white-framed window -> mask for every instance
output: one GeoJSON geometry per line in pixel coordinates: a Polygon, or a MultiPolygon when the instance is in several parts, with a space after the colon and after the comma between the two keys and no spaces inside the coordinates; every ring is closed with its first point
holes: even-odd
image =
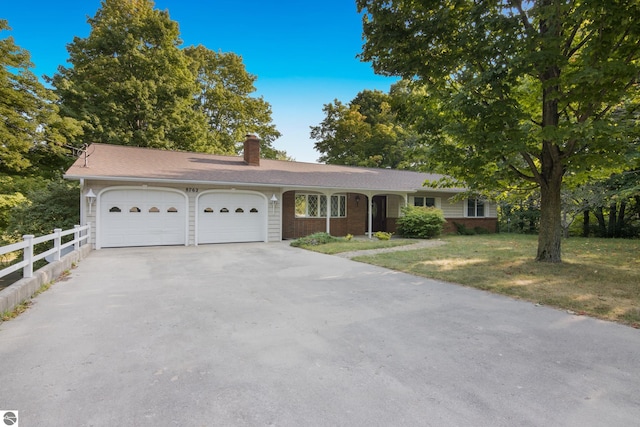
{"type": "Polygon", "coordinates": [[[330,199],[330,207],[327,203],[327,197],[324,195],[312,194],[296,193],[295,200],[295,216],[298,218],[326,218],[327,214],[327,209],[330,209],[331,218],[341,218],[346,217],[346,195],[332,195],[330,199]]]}
{"type": "Polygon", "coordinates": [[[436,199],[432,197],[428,197],[416,196],[414,198],[414,206],[423,207],[436,207],[436,199]]]}
{"type": "Polygon", "coordinates": [[[467,199],[467,207],[466,209],[468,217],[485,217],[485,204],[483,200],[477,199],[467,199]]]}

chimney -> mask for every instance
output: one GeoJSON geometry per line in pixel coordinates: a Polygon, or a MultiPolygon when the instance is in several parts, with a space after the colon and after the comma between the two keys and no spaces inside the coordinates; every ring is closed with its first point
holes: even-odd
{"type": "Polygon", "coordinates": [[[254,166],[260,166],[260,141],[258,137],[253,134],[247,134],[244,143],[244,161],[247,165],[254,166]]]}

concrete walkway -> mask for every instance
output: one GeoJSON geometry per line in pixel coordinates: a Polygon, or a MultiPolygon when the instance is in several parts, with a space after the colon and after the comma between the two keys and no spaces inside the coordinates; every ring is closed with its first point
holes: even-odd
{"type": "Polygon", "coordinates": [[[70,276],[36,298],[34,305],[16,319],[0,324],[0,410],[18,410],[21,426],[579,426],[632,426],[640,420],[640,331],[459,286],[399,273],[337,257],[291,248],[285,242],[178,247],[107,249],[93,252],[70,276]]]}
{"type": "Polygon", "coordinates": [[[345,252],[335,254],[338,256],[351,259],[360,256],[365,256],[383,253],[412,250],[435,247],[446,244],[445,240],[433,239],[431,240],[418,240],[414,243],[408,245],[374,249],[345,252]]]}

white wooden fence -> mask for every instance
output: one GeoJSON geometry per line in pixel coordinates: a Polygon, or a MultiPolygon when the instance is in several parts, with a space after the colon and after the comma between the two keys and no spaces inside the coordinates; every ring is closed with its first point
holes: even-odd
{"type": "Polygon", "coordinates": [[[23,268],[23,278],[29,278],[33,276],[33,266],[35,262],[47,257],[47,260],[56,261],[73,246],[73,250],[77,250],[83,245],[91,242],[90,236],[91,224],[89,223],[84,226],[75,225],[73,229],[65,230],[55,229],[54,233],[39,237],[32,235],[25,235],[22,242],[0,247],[0,256],[16,251],[23,250],[23,260],[6,268],[0,270],[0,278],[5,276],[18,270],[23,268]],[[34,245],[50,241],[53,241],[53,248],[37,254],[34,253],[34,245]],[[74,235],[74,239],[66,243],[62,243],[62,238],[72,234],[74,235]]]}

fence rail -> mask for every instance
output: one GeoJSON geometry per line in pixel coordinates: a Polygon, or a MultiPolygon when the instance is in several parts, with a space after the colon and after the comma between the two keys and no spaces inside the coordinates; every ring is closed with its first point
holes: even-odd
{"type": "Polygon", "coordinates": [[[72,229],[67,230],[55,229],[53,233],[44,236],[36,237],[33,235],[26,235],[22,237],[24,241],[0,247],[0,256],[16,251],[23,250],[23,260],[10,266],[0,270],[0,278],[19,270],[22,269],[24,278],[29,278],[33,276],[33,266],[35,262],[45,258],[49,261],[58,261],[68,247],[77,250],[83,245],[91,242],[90,236],[91,224],[89,223],[84,226],[77,225],[72,229]],[[37,254],[34,253],[34,245],[47,242],[53,241],[53,248],[47,250],[37,254]],[[62,244],[62,238],[74,234],[74,239],[62,244]]]}

